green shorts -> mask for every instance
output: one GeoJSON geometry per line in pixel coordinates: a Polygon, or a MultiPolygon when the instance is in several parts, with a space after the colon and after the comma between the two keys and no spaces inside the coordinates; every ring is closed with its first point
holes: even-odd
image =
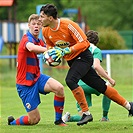
{"type": "MultiPolygon", "coordinates": [[[[91,87],[87,85],[82,81],[79,81],[78,85],[82,87],[84,91],[87,102],[89,107],[92,106],[92,101],[91,94],[95,94],[95,95],[99,96],[101,93],[91,87]]],[[[76,103],[77,108],[78,112],[82,110],[81,109],[78,103],[76,103]]]]}

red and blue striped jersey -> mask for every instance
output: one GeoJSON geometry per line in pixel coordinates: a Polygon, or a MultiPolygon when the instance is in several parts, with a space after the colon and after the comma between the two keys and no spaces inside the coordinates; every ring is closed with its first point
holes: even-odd
{"type": "Polygon", "coordinates": [[[32,52],[31,52],[26,48],[26,44],[29,42],[36,44],[34,45],[44,46],[44,42],[40,39],[36,39],[30,32],[26,32],[28,33],[24,35],[21,40],[19,44],[18,51],[17,64],[17,68],[16,83],[22,85],[30,86],[34,84],[38,79],[40,75],[39,60],[36,53],[32,52]]]}

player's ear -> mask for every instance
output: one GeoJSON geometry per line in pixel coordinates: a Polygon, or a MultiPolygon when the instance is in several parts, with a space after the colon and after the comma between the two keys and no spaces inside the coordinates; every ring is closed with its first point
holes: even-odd
{"type": "Polygon", "coordinates": [[[28,23],[28,27],[30,27],[30,23],[28,23]]]}
{"type": "Polygon", "coordinates": [[[49,16],[49,20],[52,21],[53,19],[53,17],[51,16],[49,16]]]}

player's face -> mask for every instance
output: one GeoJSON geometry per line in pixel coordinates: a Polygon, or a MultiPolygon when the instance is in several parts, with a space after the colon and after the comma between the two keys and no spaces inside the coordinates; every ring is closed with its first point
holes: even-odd
{"type": "Polygon", "coordinates": [[[33,19],[34,20],[30,20],[32,21],[28,24],[30,33],[37,38],[38,38],[39,33],[41,28],[42,28],[42,24],[41,21],[33,19]]]}
{"type": "Polygon", "coordinates": [[[42,23],[42,26],[45,27],[50,26],[51,20],[51,16],[46,16],[48,15],[44,14],[43,10],[42,12],[41,10],[39,19],[42,23]]]}

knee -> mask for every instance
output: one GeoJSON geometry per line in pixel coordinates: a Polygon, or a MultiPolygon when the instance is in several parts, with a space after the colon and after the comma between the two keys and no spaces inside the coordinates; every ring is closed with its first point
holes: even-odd
{"type": "Polygon", "coordinates": [[[73,81],[70,79],[67,78],[65,79],[67,86],[71,88],[72,84],[73,86],[73,81]]]}
{"type": "Polygon", "coordinates": [[[57,95],[62,97],[63,95],[64,97],[64,89],[63,85],[58,85],[57,88],[57,94],[56,92],[57,95]]]}
{"type": "Polygon", "coordinates": [[[73,90],[78,87],[78,83],[77,85],[76,81],[74,81],[71,79],[66,78],[65,80],[68,87],[72,90],[73,90]]]}
{"type": "Polygon", "coordinates": [[[29,119],[29,121],[31,125],[35,125],[39,123],[40,119],[40,117],[35,117],[37,116],[34,117],[29,119]]]}

